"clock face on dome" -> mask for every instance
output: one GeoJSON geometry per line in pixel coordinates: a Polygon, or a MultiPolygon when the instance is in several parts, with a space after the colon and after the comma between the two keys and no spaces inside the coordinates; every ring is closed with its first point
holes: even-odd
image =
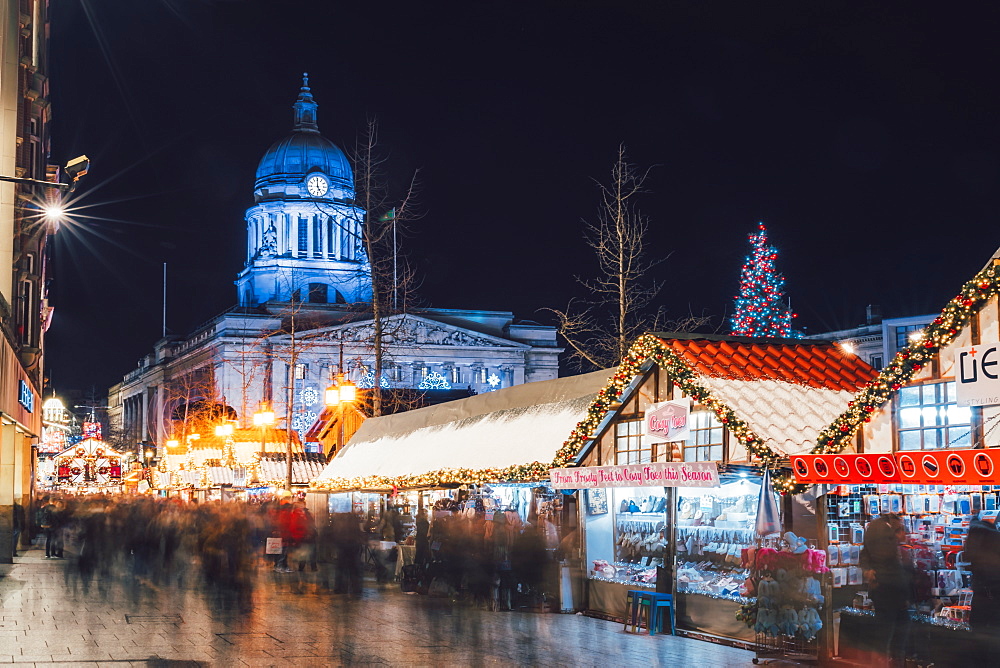
{"type": "Polygon", "coordinates": [[[309,194],[315,197],[320,197],[326,194],[329,186],[327,181],[322,175],[314,175],[309,177],[306,184],[309,194]]]}

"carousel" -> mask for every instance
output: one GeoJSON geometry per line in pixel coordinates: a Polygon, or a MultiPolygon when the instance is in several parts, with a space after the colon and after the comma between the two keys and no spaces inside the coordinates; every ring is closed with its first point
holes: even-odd
{"type": "Polygon", "coordinates": [[[123,492],[123,469],[124,455],[108,446],[105,442],[93,437],[80,442],[55,456],[56,480],[57,486],[63,490],[84,493],[123,492]]]}

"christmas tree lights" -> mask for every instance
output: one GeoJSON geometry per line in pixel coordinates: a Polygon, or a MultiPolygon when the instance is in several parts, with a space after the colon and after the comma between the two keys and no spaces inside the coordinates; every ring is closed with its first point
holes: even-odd
{"type": "Polygon", "coordinates": [[[731,333],[738,336],[759,337],[801,338],[801,334],[792,329],[792,321],[796,316],[786,304],[784,292],[784,277],[774,268],[778,253],[776,248],[768,244],[767,233],[764,223],[759,223],[757,233],[750,234],[751,253],[746,258],[741,271],[739,296],[735,297],[735,312],[731,319],[731,333]]]}

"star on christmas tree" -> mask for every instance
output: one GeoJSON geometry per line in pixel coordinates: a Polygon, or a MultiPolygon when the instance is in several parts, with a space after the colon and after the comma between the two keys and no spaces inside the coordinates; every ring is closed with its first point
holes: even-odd
{"type": "Polygon", "coordinates": [[[731,334],[739,336],[760,337],[801,338],[802,334],[792,329],[792,321],[796,316],[785,301],[784,288],[784,277],[774,267],[778,255],[777,249],[768,243],[766,228],[763,223],[758,223],[758,232],[749,234],[751,253],[746,257],[741,272],[739,296],[735,297],[735,312],[731,319],[731,334]]]}

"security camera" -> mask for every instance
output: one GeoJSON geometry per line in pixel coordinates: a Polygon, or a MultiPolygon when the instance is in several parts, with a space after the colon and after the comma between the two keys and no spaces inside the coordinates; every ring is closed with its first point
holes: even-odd
{"type": "Polygon", "coordinates": [[[73,181],[77,180],[88,173],[90,162],[89,158],[85,155],[81,155],[67,162],[64,170],[67,176],[73,181]]]}

